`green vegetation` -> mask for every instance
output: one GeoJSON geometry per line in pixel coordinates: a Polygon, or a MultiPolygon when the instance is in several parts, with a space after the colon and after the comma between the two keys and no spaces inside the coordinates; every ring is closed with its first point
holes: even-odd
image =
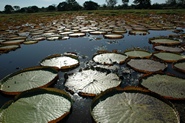
{"type": "Polygon", "coordinates": [[[128,6],[129,0],[122,0],[122,4],[121,5],[117,5],[117,0],[105,0],[105,4],[101,5],[98,4],[98,3],[90,1],[85,1],[82,6],[75,0],[66,0],[64,1],[59,3],[55,5],[49,5],[48,7],[44,7],[40,8],[36,6],[32,6],[20,8],[19,6],[5,5],[4,9],[5,10],[0,13],[8,13],[6,14],[15,13],[30,13],[43,12],[62,11],[70,11],[89,10],[111,10],[130,9],[181,9],[185,8],[185,0],[167,0],[166,3],[160,4],[156,3],[152,4],[151,1],[152,0],[134,0],[132,4],[128,6]]]}

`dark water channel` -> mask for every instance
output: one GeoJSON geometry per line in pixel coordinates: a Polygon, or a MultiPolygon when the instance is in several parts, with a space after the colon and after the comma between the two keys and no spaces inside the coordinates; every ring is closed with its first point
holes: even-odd
{"type": "MultiPolygon", "coordinates": [[[[40,61],[47,56],[54,54],[62,54],[65,52],[76,52],[80,59],[80,66],[72,71],[60,72],[59,74],[60,76],[58,81],[52,86],[60,89],[64,89],[64,73],[69,73],[74,72],[91,64],[92,60],[92,56],[99,50],[109,50],[107,51],[118,50],[119,52],[123,52],[128,49],[135,47],[139,47],[147,50],[151,52],[154,52],[152,45],[148,43],[148,39],[154,37],[163,36],[167,36],[170,34],[175,34],[171,31],[148,31],[151,33],[147,35],[129,35],[128,33],[124,34],[124,38],[116,40],[104,39],[102,35],[91,35],[87,34],[86,36],[78,38],[71,38],[67,40],[46,41],[46,40],[38,42],[37,44],[27,45],[22,44],[20,48],[14,51],[4,54],[0,54],[0,79],[11,73],[12,73],[21,69],[34,66],[38,66],[40,61]]],[[[59,122],[68,123],[92,123],[93,121],[90,114],[90,106],[93,98],[86,98],[78,96],[78,94],[73,94],[75,95],[71,95],[74,101],[71,112],[67,117],[59,122]]],[[[122,86],[131,85],[138,85],[138,77],[141,75],[129,68],[127,68],[133,72],[132,77],[125,74],[122,86]]],[[[173,102],[182,116],[185,116],[185,101],[173,101],[173,102]]],[[[7,101],[14,97],[4,95],[0,93],[0,107],[7,101]]],[[[170,65],[165,72],[171,73],[175,74],[179,76],[184,76],[184,74],[177,72],[172,69],[170,65]]],[[[119,68],[124,68],[127,66],[123,64],[119,68]]],[[[181,116],[181,121],[184,122],[185,118],[181,116]]]]}

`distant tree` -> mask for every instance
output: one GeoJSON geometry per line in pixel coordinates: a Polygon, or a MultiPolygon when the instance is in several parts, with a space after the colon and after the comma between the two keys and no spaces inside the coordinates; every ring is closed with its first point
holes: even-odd
{"type": "Polygon", "coordinates": [[[69,4],[75,5],[77,3],[76,0],[67,0],[65,1],[69,4]]]}
{"type": "Polygon", "coordinates": [[[129,1],[130,0],[122,0],[123,5],[128,5],[129,1]]]}
{"type": "Polygon", "coordinates": [[[177,3],[178,7],[183,8],[185,8],[185,0],[177,0],[177,3]]]}
{"type": "Polygon", "coordinates": [[[35,12],[39,12],[39,8],[36,6],[31,6],[31,9],[35,12]]]}
{"type": "Polygon", "coordinates": [[[62,11],[75,10],[80,10],[82,7],[75,1],[77,0],[66,0],[66,2],[62,2],[58,4],[57,9],[58,11],[62,11]]]}
{"type": "Polygon", "coordinates": [[[151,7],[151,0],[134,0],[133,3],[137,5],[137,8],[142,9],[142,8],[146,9],[151,7]]]}
{"type": "Polygon", "coordinates": [[[23,8],[21,8],[18,12],[22,13],[27,12],[27,8],[25,7],[23,8]]]}
{"type": "Polygon", "coordinates": [[[13,6],[13,7],[15,10],[16,11],[20,10],[20,6],[13,6]]]}
{"type": "Polygon", "coordinates": [[[106,0],[107,6],[112,8],[117,4],[117,0],[106,0]]]}
{"type": "Polygon", "coordinates": [[[150,7],[153,9],[162,9],[162,5],[157,3],[155,3],[150,7]]]}
{"type": "Polygon", "coordinates": [[[58,4],[57,9],[59,11],[65,11],[69,10],[68,7],[68,3],[66,2],[62,2],[58,4]]]}
{"type": "Polygon", "coordinates": [[[12,6],[10,5],[5,5],[4,10],[5,13],[12,13],[14,10],[12,6]]]}
{"type": "Polygon", "coordinates": [[[87,10],[96,10],[100,7],[99,6],[96,2],[90,1],[86,1],[83,5],[84,9],[87,10]]]}
{"type": "Polygon", "coordinates": [[[185,0],[177,0],[177,3],[181,4],[185,4],[185,0]]]}
{"type": "Polygon", "coordinates": [[[69,8],[67,9],[72,10],[80,10],[82,8],[76,0],[66,0],[67,3],[69,8]]]}
{"type": "Polygon", "coordinates": [[[47,11],[55,11],[56,9],[57,8],[53,5],[49,5],[47,8],[47,11]]]}
{"type": "Polygon", "coordinates": [[[175,6],[177,4],[176,0],[167,0],[166,3],[167,4],[171,6],[175,6]]]}

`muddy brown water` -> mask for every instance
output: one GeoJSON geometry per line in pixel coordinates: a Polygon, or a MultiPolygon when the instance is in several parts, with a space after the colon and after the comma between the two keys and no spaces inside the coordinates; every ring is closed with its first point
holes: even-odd
{"type": "MultiPolygon", "coordinates": [[[[128,49],[135,47],[139,47],[147,50],[151,52],[155,52],[152,46],[153,45],[148,43],[148,39],[154,37],[163,36],[167,36],[170,34],[175,34],[171,31],[166,30],[164,31],[148,31],[151,33],[147,35],[130,35],[127,33],[124,34],[124,38],[116,40],[104,39],[102,35],[93,35],[87,34],[86,36],[77,38],[71,38],[67,40],[63,40],[49,41],[46,40],[38,42],[37,44],[27,45],[22,44],[20,48],[14,51],[0,55],[0,79],[12,73],[21,69],[34,66],[38,66],[40,61],[46,57],[53,54],[62,54],[66,52],[76,52],[80,59],[80,66],[74,70],[62,72],[59,72],[59,80],[51,86],[53,87],[65,90],[64,83],[64,74],[67,73],[77,72],[80,69],[93,64],[91,60],[93,55],[99,50],[109,50],[107,51],[117,50],[123,52],[128,49]]],[[[66,123],[92,123],[93,121],[90,112],[90,106],[93,98],[86,97],[82,97],[77,94],[71,95],[73,102],[71,113],[67,117],[59,122],[66,123]]],[[[123,82],[120,86],[134,85],[138,85],[138,77],[139,73],[133,71],[132,77],[125,74],[123,82]]],[[[172,101],[172,102],[180,113],[182,123],[185,123],[185,101],[172,101]]],[[[4,103],[13,98],[12,96],[7,96],[1,93],[0,94],[0,105],[1,107],[4,103]]],[[[171,73],[180,76],[184,77],[184,74],[174,71],[171,67],[170,63],[169,66],[165,72],[171,73]]],[[[125,67],[125,64],[120,66],[121,68],[125,67]]]]}

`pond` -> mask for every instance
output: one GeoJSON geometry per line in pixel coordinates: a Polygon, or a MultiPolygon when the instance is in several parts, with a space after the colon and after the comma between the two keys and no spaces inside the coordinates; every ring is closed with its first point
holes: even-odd
{"type": "MultiPolygon", "coordinates": [[[[128,32],[124,34],[123,33],[124,37],[120,39],[107,39],[102,36],[104,35],[92,35],[86,32],[86,36],[80,37],[72,37],[66,40],[56,40],[52,41],[44,40],[38,42],[38,43],[29,45],[21,44],[20,48],[16,49],[15,51],[11,51],[7,53],[0,54],[0,79],[12,73],[25,68],[36,66],[38,66],[42,59],[50,55],[55,54],[62,54],[66,52],[75,52],[79,58],[80,64],[76,69],[67,71],[59,71],[59,80],[51,86],[57,88],[65,90],[64,83],[65,79],[63,74],[76,72],[88,66],[93,65],[92,57],[100,50],[104,50],[111,51],[116,50],[119,52],[123,52],[128,49],[135,48],[139,48],[144,49],[152,53],[155,52],[153,45],[149,43],[149,38],[157,37],[162,36],[168,36],[171,34],[176,34],[171,30],[161,30],[159,31],[149,30],[149,34],[145,35],[130,35],[128,32]]],[[[73,100],[72,110],[70,114],[60,122],[67,123],[71,123],[75,121],[77,123],[92,123],[93,121],[90,112],[90,106],[93,98],[89,97],[82,97],[75,93],[76,94],[70,94],[73,100]]],[[[124,79],[124,83],[121,84],[122,88],[128,85],[137,86],[138,84],[138,79],[141,75],[141,73],[136,72],[124,64],[118,65],[121,70],[125,68],[131,71],[131,75],[125,74],[124,79]]],[[[175,105],[181,116],[185,115],[185,101],[172,101],[175,105]]],[[[0,107],[6,102],[11,99],[13,99],[13,96],[7,96],[1,93],[0,94],[0,107]]],[[[165,73],[169,73],[184,77],[184,74],[176,71],[172,69],[171,62],[169,65],[165,72],[165,73]]],[[[181,117],[183,122],[185,121],[184,117],[181,117]]]]}

